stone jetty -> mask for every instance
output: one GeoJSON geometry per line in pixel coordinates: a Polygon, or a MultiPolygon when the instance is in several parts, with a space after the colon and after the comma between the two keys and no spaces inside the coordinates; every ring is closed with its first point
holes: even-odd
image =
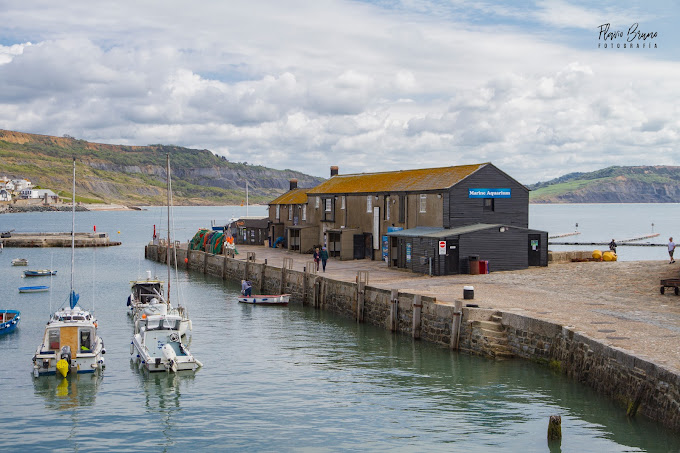
{"type": "MultiPolygon", "coordinates": [[[[5,247],[71,247],[71,233],[19,233],[12,231],[10,232],[2,232],[0,240],[5,247]]],[[[75,239],[74,243],[75,247],[97,247],[116,246],[121,244],[120,242],[110,241],[108,233],[75,233],[75,239]]]]}

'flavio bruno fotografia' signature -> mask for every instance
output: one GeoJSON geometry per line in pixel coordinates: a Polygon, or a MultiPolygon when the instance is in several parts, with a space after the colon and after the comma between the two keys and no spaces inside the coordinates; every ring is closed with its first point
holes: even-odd
{"type": "Polygon", "coordinates": [[[610,23],[601,24],[598,28],[599,32],[598,41],[598,48],[627,48],[631,49],[636,48],[657,48],[657,42],[652,40],[657,38],[658,32],[643,32],[637,22],[631,25],[626,32],[619,30],[610,30],[610,23]]]}

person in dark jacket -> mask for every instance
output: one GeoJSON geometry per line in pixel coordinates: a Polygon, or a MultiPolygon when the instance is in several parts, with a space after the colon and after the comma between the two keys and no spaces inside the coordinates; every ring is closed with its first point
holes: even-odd
{"type": "Polygon", "coordinates": [[[316,247],[313,254],[313,258],[316,265],[316,270],[318,273],[319,268],[320,254],[319,248],[317,247],[316,247]]]}
{"type": "Polygon", "coordinates": [[[323,272],[325,272],[326,264],[329,256],[326,247],[323,247],[320,253],[320,257],[322,264],[323,272]]]}

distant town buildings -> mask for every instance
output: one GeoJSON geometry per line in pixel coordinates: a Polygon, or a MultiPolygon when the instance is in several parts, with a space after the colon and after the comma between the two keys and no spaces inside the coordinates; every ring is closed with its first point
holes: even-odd
{"type": "Polygon", "coordinates": [[[3,175],[0,179],[0,202],[16,202],[19,200],[36,201],[40,201],[44,204],[55,204],[59,201],[59,197],[56,193],[49,189],[34,189],[31,181],[25,178],[15,179],[11,179],[3,175]]]}

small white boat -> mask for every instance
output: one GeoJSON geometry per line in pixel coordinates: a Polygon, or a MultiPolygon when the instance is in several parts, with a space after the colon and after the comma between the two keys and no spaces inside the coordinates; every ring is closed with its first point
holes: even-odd
{"type": "Polygon", "coordinates": [[[49,286],[27,286],[25,287],[19,287],[18,289],[20,293],[30,293],[41,292],[45,292],[49,290],[49,286]]]}
{"type": "Polygon", "coordinates": [[[103,355],[105,351],[103,341],[97,334],[97,321],[91,313],[75,305],[78,298],[73,292],[71,296],[72,303],[70,308],[64,308],[54,313],[47,324],[42,342],[33,357],[34,376],[53,375],[58,373],[64,377],[68,374],[83,373],[91,373],[105,368],[103,355]]]}
{"type": "Polygon", "coordinates": [[[151,278],[151,271],[147,271],[147,278],[133,281],[130,282],[131,286],[131,290],[127,300],[128,314],[134,318],[135,314],[145,305],[149,304],[153,298],[159,299],[163,299],[163,282],[157,278],[151,278]]]}
{"type": "Polygon", "coordinates": [[[287,305],[289,302],[290,294],[283,294],[279,295],[262,295],[242,296],[238,298],[238,302],[243,303],[259,305],[287,305]]]}
{"type": "Polygon", "coordinates": [[[16,258],[11,261],[11,264],[14,266],[27,266],[28,264],[28,260],[25,258],[16,258]]]}
{"type": "Polygon", "coordinates": [[[150,315],[143,314],[135,323],[135,332],[131,344],[131,354],[135,355],[143,367],[150,372],[163,371],[174,372],[199,369],[202,365],[191,353],[186,345],[182,342],[179,330],[181,320],[181,316],[167,314],[167,305],[162,302],[159,306],[159,313],[150,315]]]}
{"type": "Polygon", "coordinates": [[[45,269],[42,269],[38,270],[28,270],[24,271],[24,277],[28,277],[49,276],[56,275],[58,271],[54,270],[45,269]]]}

